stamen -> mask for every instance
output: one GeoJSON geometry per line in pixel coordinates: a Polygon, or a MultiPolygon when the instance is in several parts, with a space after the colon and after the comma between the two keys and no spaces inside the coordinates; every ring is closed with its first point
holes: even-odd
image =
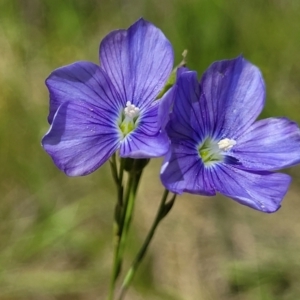
{"type": "Polygon", "coordinates": [[[226,139],[223,139],[217,143],[220,150],[228,151],[230,149],[235,145],[236,145],[236,141],[232,139],[224,138],[226,139]]]}
{"type": "Polygon", "coordinates": [[[140,109],[134,105],[129,101],[127,101],[126,106],[124,109],[124,113],[127,118],[132,119],[138,116],[139,114],[140,109]]]}
{"type": "Polygon", "coordinates": [[[136,128],[138,122],[138,118],[140,113],[140,109],[134,105],[129,101],[127,101],[126,106],[124,109],[124,110],[120,117],[119,126],[123,135],[125,136],[131,132],[136,128]]]}

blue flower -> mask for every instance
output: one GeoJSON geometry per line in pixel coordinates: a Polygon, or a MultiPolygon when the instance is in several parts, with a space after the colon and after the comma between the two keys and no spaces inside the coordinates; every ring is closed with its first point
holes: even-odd
{"type": "Polygon", "coordinates": [[[291,181],[290,175],[272,172],[280,169],[294,165],[300,162],[300,130],[295,123],[285,118],[271,118],[255,121],[263,108],[265,99],[265,86],[259,69],[241,57],[231,60],[218,61],[212,64],[204,74],[199,84],[197,78],[197,73],[193,71],[182,71],[174,88],[174,107],[168,123],[166,129],[171,141],[171,147],[165,158],[161,172],[161,179],[165,187],[171,191],[179,194],[186,192],[210,196],[214,195],[218,192],[231,198],[242,204],[261,211],[270,213],[278,209],[291,181]]]}
{"type": "Polygon", "coordinates": [[[110,156],[118,150],[121,157],[142,158],[160,157],[168,151],[169,141],[166,133],[161,130],[161,119],[162,113],[160,108],[162,100],[154,101],[166,82],[171,72],[173,64],[173,50],[170,43],[159,29],[147,21],[140,19],[126,30],[116,30],[107,35],[101,42],[99,52],[101,67],[91,62],[80,61],[56,70],[47,78],[46,82],[50,95],[50,112],[48,118],[51,127],[42,140],[42,145],[58,167],[68,175],[72,176],[85,175],[94,171],[110,158],[110,156]]]}

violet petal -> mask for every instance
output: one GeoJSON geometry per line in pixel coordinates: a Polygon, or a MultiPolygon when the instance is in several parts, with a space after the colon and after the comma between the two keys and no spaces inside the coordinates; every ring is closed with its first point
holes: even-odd
{"type": "Polygon", "coordinates": [[[167,134],[164,132],[159,132],[155,135],[150,136],[144,133],[139,130],[137,130],[126,136],[122,142],[120,148],[120,157],[141,158],[149,158],[160,157],[166,154],[169,148],[169,140],[167,134]]]}
{"type": "Polygon", "coordinates": [[[183,141],[177,142],[173,140],[170,150],[165,157],[161,170],[161,180],[164,186],[169,190],[175,193],[180,193],[186,192],[196,194],[207,195],[211,196],[216,194],[214,188],[202,162],[198,154],[196,149],[191,141],[183,141]]]}
{"type": "Polygon", "coordinates": [[[258,68],[250,63],[241,56],[231,60],[226,60],[213,63],[204,74],[201,80],[201,84],[203,96],[201,101],[205,102],[206,109],[206,113],[209,114],[208,125],[212,130],[212,134],[216,139],[225,137],[230,138],[235,138],[241,135],[253,123],[260,113],[264,105],[265,97],[265,86],[260,72],[258,68]]]}
{"type": "Polygon", "coordinates": [[[120,96],[118,95],[105,72],[101,68],[95,64],[90,62],[81,61],[57,69],[50,74],[46,81],[46,84],[49,90],[50,96],[50,110],[48,118],[49,123],[51,124],[55,113],[61,104],[68,101],[85,101],[96,106],[100,106],[106,109],[111,113],[117,114],[120,110],[120,107],[124,107],[126,103],[122,103],[120,96]]]}
{"type": "Polygon", "coordinates": [[[267,118],[269,119],[260,120],[256,122],[237,140],[237,144],[233,147],[233,156],[239,160],[243,167],[252,170],[277,170],[297,164],[300,162],[300,131],[297,124],[285,118],[267,118]]]}
{"type": "Polygon", "coordinates": [[[229,197],[235,200],[241,204],[263,212],[270,213],[277,211],[280,208],[280,204],[287,191],[291,181],[291,176],[281,173],[274,173],[266,172],[256,173],[238,169],[232,166],[223,164],[219,164],[212,168],[211,177],[216,190],[224,195],[229,197]]]}
{"type": "Polygon", "coordinates": [[[116,30],[107,35],[102,41],[100,45],[100,59],[102,67],[104,68],[125,103],[129,101],[136,106],[142,109],[153,101],[163,87],[171,72],[173,64],[173,50],[171,45],[162,32],[152,24],[142,19],[140,19],[126,30],[116,30]]]}
{"type": "Polygon", "coordinates": [[[48,132],[42,140],[42,144],[45,150],[52,158],[57,167],[70,176],[76,176],[87,175],[94,171],[107,161],[112,154],[118,149],[120,142],[120,134],[118,130],[115,126],[114,115],[110,116],[107,112],[98,108],[87,102],[78,100],[66,102],[60,106],[55,115],[51,126],[48,132]]]}

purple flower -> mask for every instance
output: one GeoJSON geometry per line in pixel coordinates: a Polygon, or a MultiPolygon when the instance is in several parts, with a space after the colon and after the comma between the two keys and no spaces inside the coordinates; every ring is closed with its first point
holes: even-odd
{"type": "Polygon", "coordinates": [[[99,54],[101,66],[88,62],[82,61],[57,69],[47,78],[46,82],[50,95],[50,112],[48,118],[51,127],[42,140],[42,144],[57,166],[69,176],[86,175],[94,171],[110,158],[110,156],[118,150],[121,157],[142,158],[160,157],[168,151],[169,141],[166,133],[161,130],[161,117],[160,101],[154,101],[166,82],[171,72],[173,64],[173,51],[170,43],[159,29],[147,21],[140,19],[126,30],[117,30],[110,33],[101,41],[99,54]]]}
{"type": "Polygon", "coordinates": [[[196,72],[188,71],[181,73],[174,88],[174,107],[168,123],[166,129],[171,140],[171,147],[165,158],[161,172],[161,179],[165,187],[171,191],[179,194],[186,192],[210,196],[214,195],[218,192],[227,196],[246,206],[268,213],[277,211],[291,181],[290,175],[272,172],[280,169],[294,165],[300,162],[300,132],[298,126],[293,122],[285,118],[271,118],[255,121],[264,106],[265,96],[265,86],[259,69],[241,57],[231,60],[220,61],[212,64],[204,74],[199,85],[196,72]]]}

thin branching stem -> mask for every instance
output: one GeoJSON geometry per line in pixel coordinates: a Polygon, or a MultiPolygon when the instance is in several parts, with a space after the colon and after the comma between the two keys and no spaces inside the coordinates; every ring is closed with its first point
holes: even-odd
{"type": "Polygon", "coordinates": [[[143,244],[133,262],[128,272],[127,273],[123,282],[118,300],[123,300],[125,296],[126,292],[132,281],[137,270],[147,251],[149,245],[153,237],[157,227],[160,222],[168,213],[172,207],[176,197],[176,195],[173,196],[171,200],[167,203],[167,200],[169,192],[168,190],[165,190],[161,200],[161,202],[154,221],[143,244]]]}
{"type": "Polygon", "coordinates": [[[127,239],[128,234],[132,219],[133,213],[137,190],[142,173],[142,170],[137,171],[135,168],[135,161],[127,179],[127,183],[124,196],[123,180],[123,176],[125,168],[125,161],[121,157],[119,173],[117,169],[117,163],[114,155],[111,161],[112,172],[116,185],[118,189],[118,201],[116,205],[115,221],[114,228],[114,243],[113,266],[110,284],[108,300],[113,300],[115,287],[117,279],[120,273],[127,239]]]}
{"type": "Polygon", "coordinates": [[[115,209],[115,215],[113,227],[113,264],[110,282],[108,300],[113,300],[114,296],[115,286],[117,278],[120,272],[120,265],[118,257],[119,257],[120,239],[122,228],[121,222],[123,206],[123,189],[124,191],[123,185],[124,163],[123,159],[120,160],[120,166],[118,172],[118,166],[116,158],[116,154],[113,154],[111,158],[110,163],[112,174],[115,184],[117,188],[117,201],[115,209]]]}

